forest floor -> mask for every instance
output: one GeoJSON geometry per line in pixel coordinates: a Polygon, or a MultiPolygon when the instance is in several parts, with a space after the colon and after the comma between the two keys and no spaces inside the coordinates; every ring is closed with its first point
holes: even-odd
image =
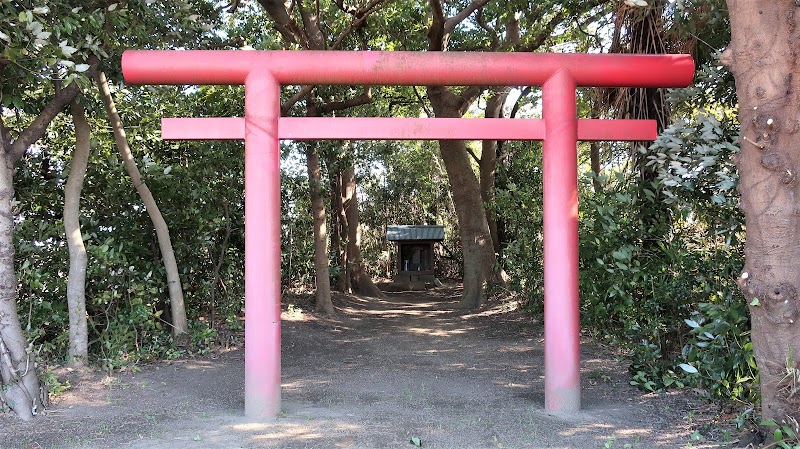
{"type": "Polygon", "coordinates": [[[418,438],[422,448],[569,448],[573,449],[733,447],[716,427],[720,417],[719,409],[688,390],[646,394],[630,386],[626,365],[607,348],[586,338],[582,345],[582,411],[574,414],[556,415],[543,410],[543,326],[530,315],[512,310],[508,303],[493,303],[479,311],[455,310],[460,291],[454,287],[426,291],[389,293],[386,301],[339,295],[334,298],[339,316],[332,320],[293,308],[284,314],[282,325],[282,414],[271,422],[251,422],[243,417],[244,356],[242,348],[231,348],[206,355],[141,366],[139,370],[107,374],[94,372],[72,379],[73,389],[61,394],[43,415],[26,424],[9,415],[0,416],[0,448],[282,448],[413,448],[412,438],[418,438]]]}

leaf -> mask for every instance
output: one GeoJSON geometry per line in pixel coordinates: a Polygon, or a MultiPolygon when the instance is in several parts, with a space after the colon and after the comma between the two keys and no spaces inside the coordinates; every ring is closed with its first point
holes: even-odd
{"type": "Polygon", "coordinates": [[[77,72],[85,72],[90,67],[89,64],[77,64],[76,66],[75,64],[74,70],[77,72]]]}
{"type": "Polygon", "coordinates": [[[687,364],[683,363],[678,365],[678,366],[686,372],[691,374],[695,374],[699,372],[698,371],[694,366],[687,364]]]}
{"type": "Polygon", "coordinates": [[[60,46],[62,54],[66,57],[70,57],[71,55],[77,51],[77,48],[67,45],[63,45],[65,46],[60,46]]]}
{"type": "Polygon", "coordinates": [[[685,323],[692,328],[696,328],[700,326],[696,321],[689,319],[684,319],[685,323]]]}
{"type": "Polygon", "coordinates": [[[108,6],[107,10],[109,11],[113,11],[117,8],[118,4],[119,3],[112,3],[112,4],[108,6]]]}
{"type": "Polygon", "coordinates": [[[4,40],[5,41],[10,43],[11,41],[10,37],[6,34],[1,31],[0,32],[0,39],[4,40]]]}
{"type": "Polygon", "coordinates": [[[43,15],[48,13],[49,12],[49,8],[46,6],[42,6],[40,7],[36,7],[33,9],[33,13],[39,15],[43,15]]]}
{"type": "Polygon", "coordinates": [[[417,447],[421,447],[422,441],[421,443],[421,439],[418,437],[415,436],[410,438],[410,443],[416,446],[417,447]]]}
{"type": "Polygon", "coordinates": [[[626,260],[627,258],[625,252],[624,252],[620,250],[616,251],[613,251],[612,253],[612,257],[619,260],[626,260]]]}

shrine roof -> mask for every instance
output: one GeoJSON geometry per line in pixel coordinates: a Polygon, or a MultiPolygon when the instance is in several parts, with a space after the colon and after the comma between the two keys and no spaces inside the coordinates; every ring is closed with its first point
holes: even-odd
{"type": "Polygon", "coordinates": [[[444,240],[444,226],[434,225],[391,225],[387,227],[387,240],[392,241],[404,241],[427,240],[441,241],[444,240]]]}

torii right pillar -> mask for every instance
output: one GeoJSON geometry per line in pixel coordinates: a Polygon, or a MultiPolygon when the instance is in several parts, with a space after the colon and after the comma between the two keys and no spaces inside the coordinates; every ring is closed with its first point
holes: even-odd
{"type": "Polygon", "coordinates": [[[543,143],[543,194],[544,276],[545,372],[546,410],[577,412],[580,408],[580,345],[578,273],[578,193],[577,152],[578,128],[575,81],[567,70],[558,70],[542,85],[543,116],[546,131],[543,143]]]}

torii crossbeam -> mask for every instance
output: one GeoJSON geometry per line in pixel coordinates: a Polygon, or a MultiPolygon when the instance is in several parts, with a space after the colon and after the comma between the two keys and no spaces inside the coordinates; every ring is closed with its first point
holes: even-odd
{"type": "Polygon", "coordinates": [[[579,332],[577,140],[614,140],[647,141],[656,139],[656,123],[648,120],[578,120],[575,87],[684,87],[690,84],[695,69],[689,55],[630,55],[519,53],[274,51],[126,51],[122,56],[124,79],[135,84],[245,84],[245,118],[175,118],[162,120],[163,139],[241,139],[245,140],[245,412],[249,418],[276,417],[280,410],[280,140],[374,139],[543,140],[544,214],[545,406],[548,411],[574,412],[580,409],[580,361],[579,332]],[[543,86],[543,119],[280,118],[280,89],[282,84],[367,85],[543,86]]]}

